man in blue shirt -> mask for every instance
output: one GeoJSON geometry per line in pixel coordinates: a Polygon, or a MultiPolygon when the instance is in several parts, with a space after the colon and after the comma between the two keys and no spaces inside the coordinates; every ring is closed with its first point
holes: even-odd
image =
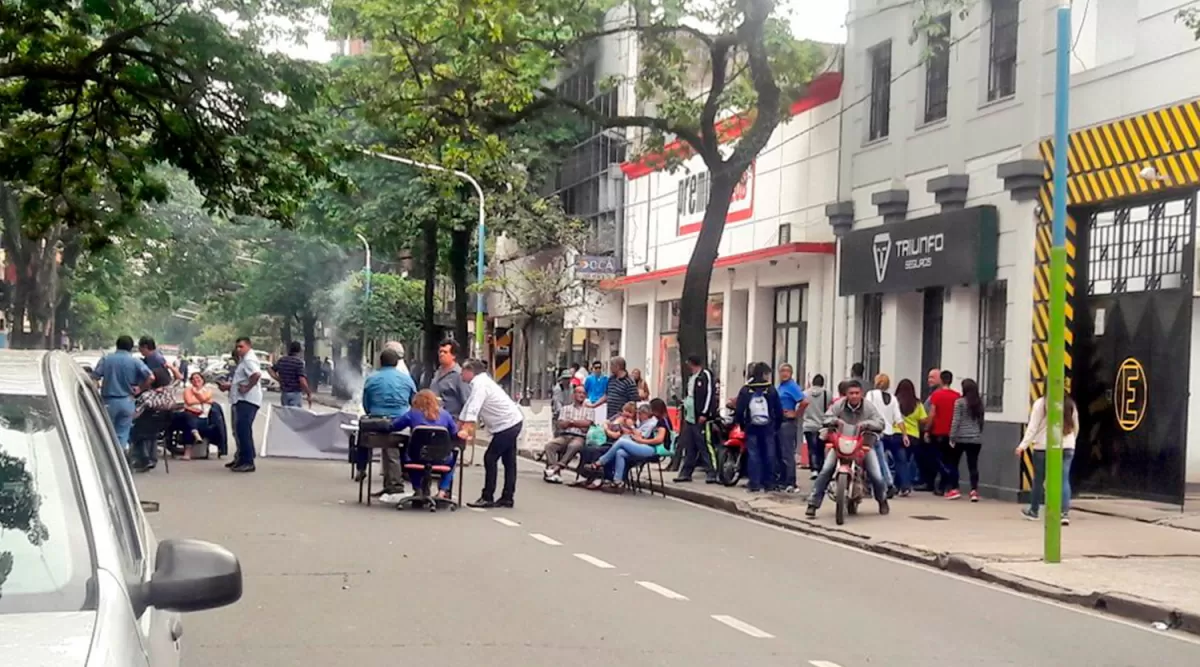
{"type": "MultiPolygon", "coordinates": [[[[399,417],[409,411],[412,399],[418,390],[410,374],[399,369],[400,355],[395,349],[385,349],[380,355],[380,368],[367,377],[363,385],[362,404],[365,415],[376,417],[399,417]]],[[[385,449],[381,451],[384,481],[382,490],[379,495],[404,493],[404,484],[399,450],[385,449]]],[[[366,449],[358,449],[356,481],[364,477],[371,451],[366,449]]]]}
{"type": "Polygon", "coordinates": [[[128,450],[135,404],[134,397],[135,387],[147,388],[152,376],[150,370],[144,362],[133,356],[133,339],[129,336],[120,336],[116,343],[116,351],[106,355],[99,361],[92,372],[92,376],[100,382],[100,392],[122,448],[128,450]]]}
{"type": "MultiPolygon", "coordinates": [[[[583,384],[587,397],[586,408],[599,408],[605,404],[609,385],[609,377],[604,375],[601,363],[597,360],[592,363],[592,374],[586,378],[583,384]]],[[[607,407],[603,410],[596,410],[598,423],[606,420],[607,407]]]]}
{"type": "Polygon", "coordinates": [[[158,368],[166,368],[175,380],[181,380],[181,374],[179,370],[167,363],[164,355],[157,349],[155,340],[149,336],[142,336],[138,342],[138,347],[139,351],[142,355],[145,365],[152,371],[158,368]]]}
{"type": "Polygon", "coordinates": [[[779,441],[777,449],[780,459],[780,476],[775,480],[776,486],[789,493],[795,493],[797,489],[796,482],[796,463],[795,459],[800,433],[800,424],[806,403],[806,397],[800,385],[795,381],[793,367],[786,363],[779,367],[779,382],[778,391],[784,418],[777,435],[779,441]]]}

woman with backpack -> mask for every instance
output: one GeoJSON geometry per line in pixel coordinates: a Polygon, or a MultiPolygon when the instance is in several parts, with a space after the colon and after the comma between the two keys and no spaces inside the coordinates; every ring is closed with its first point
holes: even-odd
{"type": "Polygon", "coordinates": [[[979,469],[978,462],[982,444],[985,412],[977,383],[972,379],[964,379],[961,384],[962,396],[954,403],[952,422],[949,438],[950,446],[945,463],[947,475],[947,490],[944,498],[952,500],[961,498],[959,467],[961,456],[966,453],[971,488],[969,493],[971,502],[978,502],[979,469]]]}
{"type": "Polygon", "coordinates": [[[777,434],[782,422],[782,406],[779,395],[771,381],[771,367],[762,361],[752,365],[749,379],[739,392],[735,409],[734,423],[742,427],[746,434],[749,479],[748,492],[757,493],[767,490],[775,476],[776,454],[775,450],[777,434]]]}
{"type": "Polygon", "coordinates": [[[900,412],[898,402],[890,392],[890,376],[880,372],[875,378],[874,389],[867,393],[866,398],[879,412],[885,422],[885,429],[875,443],[874,448],[887,489],[889,499],[895,496],[898,488],[907,488],[911,486],[907,481],[907,458],[899,431],[903,426],[903,416],[900,412]],[[888,465],[886,453],[891,455],[896,471],[894,477],[888,465]]]}
{"type": "Polygon", "coordinates": [[[816,374],[812,379],[811,384],[805,392],[807,403],[803,414],[802,425],[802,430],[809,454],[810,479],[815,480],[823,465],[825,449],[825,443],[821,441],[819,434],[823,427],[824,416],[831,403],[829,394],[825,387],[825,380],[822,374],[816,374]]]}
{"type": "Polygon", "coordinates": [[[929,421],[924,405],[917,396],[913,382],[908,379],[902,379],[898,385],[894,396],[903,421],[899,433],[901,441],[900,457],[895,460],[898,473],[902,467],[905,473],[900,475],[899,492],[900,497],[910,496],[912,489],[912,465],[911,461],[912,447],[920,444],[921,433],[929,421]]]}

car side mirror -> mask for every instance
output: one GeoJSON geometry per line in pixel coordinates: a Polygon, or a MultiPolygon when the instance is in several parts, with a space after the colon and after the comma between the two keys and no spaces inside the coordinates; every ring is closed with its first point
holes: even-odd
{"type": "Polygon", "coordinates": [[[149,582],[144,585],[142,601],[145,605],[168,611],[189,612],[216,608],[232,604],[241,598],[243,590],[242,571],[237,557],[225,548],[203,541],[187,539],[163,540],[158,546],[155,571],[149,582]]]}

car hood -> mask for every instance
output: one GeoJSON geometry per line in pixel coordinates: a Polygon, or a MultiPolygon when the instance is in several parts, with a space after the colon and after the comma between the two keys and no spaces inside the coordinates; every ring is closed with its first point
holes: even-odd
{"type": "Polygon", "coordinates": [[[86,664],[96,617],[96,611],[84,612],[0,614],[0,665],[7,667],[54,667],[81,666],[86,664]]]}

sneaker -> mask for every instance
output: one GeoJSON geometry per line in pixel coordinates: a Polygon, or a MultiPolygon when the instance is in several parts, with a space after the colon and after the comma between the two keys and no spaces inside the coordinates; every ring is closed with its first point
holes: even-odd
{"type": "Polygon", "coordinates": [[[415,494],[409,493],[384,493],[377,498],[381,504],[399,505],[405,499],[413,496],[415,494]]]}
{"type": "Polygon", "coordinates": [[[673,483],[688,483],[692,482],[692,478],[690,475],[684,476],[686,475],[680,475],[672,479],[673,483]]]}
{"type": "Polygon", "coordinates": [[[815,518],[816,516],[817,508],[809,504],[805,511],[805,518],[815,518]]]}
{"type": "Polygon", "coordinates": [[[1026,508],[1021,511],[1022,515],[1026,520],[1033,521],[1038,521],[1039,519],[1038,513],[1034,512],[1028,508],[1026,508]]]}
{"type": "Polygon", "coordinates": [[[784,493],[789,494],[797,494],[799,491],[798,487],[793,485],[789,485],[784,489],[784,493]]]}
{"type": "Polygon", "coordinates": [[[561,477],[561,472],[557,471],[545,480],[550,483],[560,485],[564,483],[561,477]]]}
{"type": "Polygon", "coordinates": [[[887,499],[892,499],[898,495],[898,491],[897,487],[893,486],[889,486],[886,492],[887,499]]]}
{"type": "Polygon", "coordinates": [[[816,480],[818,476],[818,472],[812,472],[810,475],[810,481],[812,480],[816,480]]]}
{"type": "Polygon", "coordinates": [[[956,500],[961,498],[961,492],[957,489],[952,489],[947,491],[944,498],[948,500],[956,500]]]}
{"type": "Polygon", "coordinates": [[[890,512],[890,506],[886,498],[879,502],[879,515],[888,515],[890,512]]]}
{"type": "Polygon", "coordinates": [[[709,475],[711,476],[706,476],[705,481],[706,484],[717,484],[721,481],[714,475],[709,475]]]}
{"type": "Polygon", "coordinates": [[[980,498],[979,494],[977,490],[971,490],[969,496],[972,503],[979,502],[980,498]]]}
{"type": "Polygon", "coordinates": [[[1064,526],[1069,526],[1070,524],[1070,520],[1068,515],[1064,513],[1061,517],[1061,525],[1064,526]]]}
{"type": "Polygon", "coordinates": [[[749,494],[759,494],[764,493],[765,489],[753,488],[747,488],[746,491],[749,494]]]}
{"type": "Polygon", "coordinates": [[[256,471],[255,464],[251,463],[237,465],[229,470],[233,472],[238,473],[251,473],[256,471]]]}
{"type": "Polygon", "coordinates": [[[514,508],[514,501],[511,499],[506,499],[502,498],[498,500],[492,505],[496,508],[514,508]]]}
{"type": "Polygon", "coordinates": [[[353,480],[354,482],[359,483],[366,479],[366,470],[358,470],[355,474],[353,480]]]}
{"type": "Polygon", "coordinates": [[[224,464],[224,467],[231,469],[239,465],[239,461],[235,458],[230,461],[224,464]]]}

